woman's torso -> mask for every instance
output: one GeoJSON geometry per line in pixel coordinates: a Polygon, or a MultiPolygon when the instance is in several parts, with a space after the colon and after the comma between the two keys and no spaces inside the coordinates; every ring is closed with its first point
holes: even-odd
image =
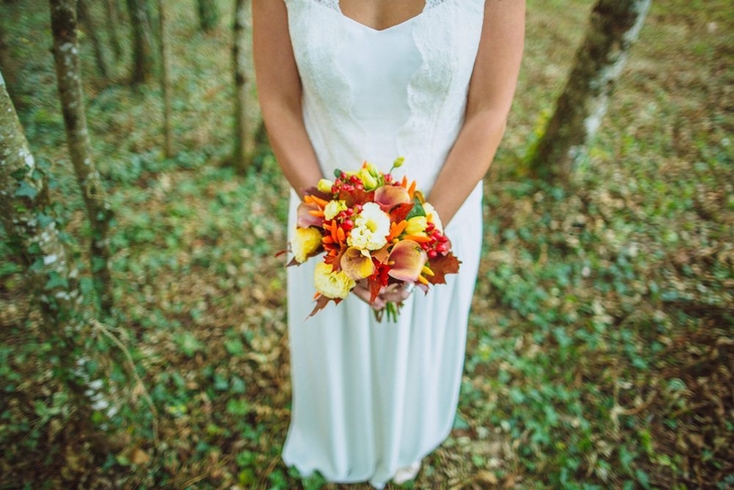
{"type": "Polygon", "coordinates": [[[467,92],[481,33],[484,0],[429,0],[420,14],[397,25],[378,31],[346,16],[340,10],[338,0],[286,0],[292,45],[303,85],[304,121],[324,174],[330,176],[336,168],[347,170],[358,166],[367,159],[386,171],[398,155],[407,158],[401,172],[418,181],[419,187],[426,191],[430,189],[463,123],[467,92]]]}

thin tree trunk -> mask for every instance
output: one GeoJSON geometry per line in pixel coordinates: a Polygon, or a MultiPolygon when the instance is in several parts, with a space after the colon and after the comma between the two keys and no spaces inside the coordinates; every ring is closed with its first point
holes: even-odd
{"type": "Polygon", "coordinates": [[[105,5],[107,16],[107,26],[109,39],[111,44],[115,60],[119,61],[122,56],[122,47],[117,29],[117,25],[119,22],[119,17],[117,7],[117,0],[105,0],[105,5]]]}
{"type": "Polygon", "coordinates": [[[247,34],[249,25],[248,16],[248,0],[235,0],[235,10],[233,30],[234,34],[233,61],[235,88],[235,131],[234,140],[233,163],[238,172],[244,173],[251,164],[255,151],[254,132],[248,117],[248,94],[250,87],[248,73],[248,47],[247,34]]]}
{"type": "Polygon", "coordinates": [[[169,66],[169,53],[168,44],[166,38],[166,21],[165,0],[158,0],[159,20],[160,51],[161,65],[160,79],[164,108],[164,125],[163,129],[164,137],[164,147],[166,159],[174,156],[173,140],[171,122],[171,98],[169,66]]]}
{"type": "Polygon", "coordinates": [[[217,25],[219,18],[219,12],[215,0],[197,0],[200,24],[200,28],[204,31],[210,31],[217,25]]]}
{"type": "Polygon", "coordinates": [[[6,18],[0,18],[0,70],[7,75],[5,80],[6,88],[11,98],[16,105],[20,103],[17,91],[17,80],[18,64],[10,52],[9,37],[6,26],[10,19],[6,18]]]}
{"type": "Polygon", "coordinates": [[[144,83],[148,80],[152,73],[153,64],[152,51],[152,38],[150,32],[150,25],[144,0],[127,0],[128,7],[133,38],[133,66],[132,83],[137,84],[144,83]]]}
{"type": "Polygon", "coordinates": [[[109,316],[112,305],[112,283],[109,265],[109,248],[108,231],[113,214],[107,199],[101,179],[92,158],[83,99],[76,30],[75,0],[50,0],[51,10],[51,27],[54,40],[53,47],[59,93],[65,125],[69,151],[77,180],[81,188],[92,232],[90,260],[91,268],[103,315],[109,316]]]}
{"type": "Polygon", "coordinates": [[[25,266],[27,279],[40,308],[42,316],[41,328],[46,340],[53,341],[56,347],[53,353],[57,359],[61,380],[70,390],[74,407],[80,414],[95,453],[103,455],[110,451],[109,443],[92,422],[92,410],[102,410],[108,416],[114,415],[116,409],[101,390],[102,380],[90,381],[86,366],[89,361],[80,351],[83,345],[82,339],[89,335],[85,330],[87,323],[81,308],[82,293],[78,281],[79,272],[68,259],[49,205],[48,189],[32,155],[0,72],[0,221],[8,237],[8,243],[25,266]]]}
{"type": "Polygon", "coordinates": [[[98,36],[85,0],[77,0],[77,9],[80,21],[84,24],[86,33],[91,41],[95,56],[95,63],[100,75],[104,78],[108,78],[108,72],[107,65],[105,61],[104,54],[101,43],[98,36]]]}
{"type": "Polygon", "coordinates": [[[591,14],[591,23],[585,40],[576,55],[575,63],[563,93],[558,100],[555,111],[529,162],[530,167],[536,174],[550,177],[565,178],[572,174],[581,158],[586,154],[587,145],[596,133],[607,110],[608,100],[626,62],[629,49],[637,39],[651,4],[651,0],[598,0],[591,14]]]}

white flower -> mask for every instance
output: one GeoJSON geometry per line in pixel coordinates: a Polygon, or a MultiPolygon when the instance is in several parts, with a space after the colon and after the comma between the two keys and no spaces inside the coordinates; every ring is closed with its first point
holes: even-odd
{"type": "Polygon", "coordinates": [[[322,236],[320,231],[312,227],[304,228],[298,227],[295,232],[291,245],[292,251],[297,262],[302,263],[314,252],[321,246],[322,236]]]}
{"type": "Polygon", "coordinates": [[[354,218],[354,227],[351,231],[347,240],[348,245],[359,249],[378,250],[384,246],[387,242],[386,238],[390,231],[390,216],[383,212],[378,204],[370,202],[363,205],[362,211],[354,218]]]}
{"type": "Polygon", "coordinates": [[[316,265],[314,276],[314,285],[316,290],[327,298],[346,298],[350,291],[355,286],[355,282],[348,277],[345,272],[341,271],[337,272],[332,271],[332,266],[323,262],[316,265]]]}
{"type": "Polygon", "coordinates": [[[326,206],[324,210],[324,218],[327,220],[331,220],[341,212],[347,209],[345,201],[341,200],[331,200],[326,206]]]}

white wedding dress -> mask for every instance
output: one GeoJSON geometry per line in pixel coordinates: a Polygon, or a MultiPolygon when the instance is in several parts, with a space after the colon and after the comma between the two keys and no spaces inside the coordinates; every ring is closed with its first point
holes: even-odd
{"type": "MultiPolygon", "coordinates": [[[[320,257],[288,270],[288,310],[293,398],[292,417],[283,453],[284,462],[306,476],[317,470],[329,481],[341,483],[367,481],[379,489],[395,475],[396,469],[414,464],[437,447],[450,433],[457,405],[463,367],[468,316],[478,268],[482,237],[481,182],[462,206],[445,231],[461,264],[460,274],[447,276],[447,284],[432,287],[427,296],[417,289],[406,302],[396,323],[375,321],[370,307],[353,295],[338,305],[333,304],[306,320],[314,305],[313,270],[320,257]]],[[[393,174],[414,179],[427,195],[463,123],[467,92],[482,28],[484,0],[427,0],[422,13],[398,25],[377,31],[343,15],[336,0],[286,0],[292,44],[303,86],[303,114],[307,131],[325,176],[332,179],[334,169],[354,170],[366,159],[387,172],[396,156],[405,156],[405,164],[393,174]]],[[[297,194],[290,192],[289,240],[295,227],[297,194]]]]}

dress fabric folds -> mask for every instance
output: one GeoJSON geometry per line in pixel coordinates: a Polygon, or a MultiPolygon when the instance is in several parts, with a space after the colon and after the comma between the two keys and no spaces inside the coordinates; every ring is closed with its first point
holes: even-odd
{"type": "MultiPolygon", "coordinates": [[[[328,481],[343,483],[367,481],[379,489],[401,468],[420,460],[438,446],[450,433],[456,409],[463,367],[468,316],[480,258],[482,227],[482,187],[479,183],[445,230],[461,263],[459,274],[447,276],[447,284],[432,287],[427,295],[417,289],[405,303],[397,322],[376,322],[369,306],[352,295],[338,305],[331,304],[307,320],[314,305],[313,271],[319,257],[287,270],[289,337],[293,397],[291,421],[283,452],[284,463],[297,468],[304,477],[318,470],[328,481]]],[[[303,87],[303,114],[306,128],[325,176],[330,179],[335,169],[356,170],[366,159],[387,172],[396,156],[405,156],[405,164],[393,173],[399,180],[404,174],[428,194],[462,125],[468,89],[483,23],[484,0],[428,0],[421,14],[386,30],[375,30],[343,15],[336,0],[286,0],[290,35],[303,87]]],[[[288,230],[290,240],[295,227],[298,196],[291,190],[288,230]]]]}

